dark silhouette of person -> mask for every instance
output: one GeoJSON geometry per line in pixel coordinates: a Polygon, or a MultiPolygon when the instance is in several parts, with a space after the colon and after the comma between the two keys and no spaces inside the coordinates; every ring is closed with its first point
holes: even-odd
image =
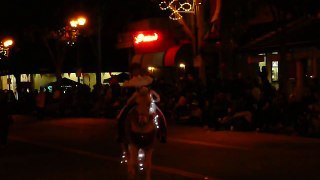
{"type": "Polygon", "coordinates": [[[7,145],[9,132],[9,126],[10,126],[12,122],[12,118],[10,114],[9,113],[8,105],[5,93],[1,89],[0,94],[0,147],[3,148],[7,145]]]}
{"type": "Polygon", "coordinates": [[[43,119],[45,109],[46,101],[46,97],[45,88],[41,87],[40,90],[41,91],[37,94],[35,100],[36,98],[36,105],[37,117],[39,120],[43,119]]]}

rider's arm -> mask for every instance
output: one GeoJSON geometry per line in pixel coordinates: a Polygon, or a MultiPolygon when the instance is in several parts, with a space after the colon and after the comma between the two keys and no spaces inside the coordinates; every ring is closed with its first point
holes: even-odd
{"type": "Polygon", "coordinates": [[[152,100],[155,102],[160,102],[160,95],[156,92],[154,90],[150,90],[150,93],[152,97],[152,100]],[[154,99],[154,97],[155,97],[155,98],[154,99]]]}

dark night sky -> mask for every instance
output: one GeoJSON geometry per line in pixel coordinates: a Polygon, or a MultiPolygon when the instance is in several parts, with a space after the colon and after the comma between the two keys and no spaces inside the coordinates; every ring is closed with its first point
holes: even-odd
{"type": "MultiPolygon", "coordinates": [[[[35,34],[34,31],[38,31],[42,29],[55,30],[59,29],[68,23],[70,17],[76,14],[83,14],[88,17],[87,32],[91,32],[91,40],[95,41],[98,14],[100,9],[104,6],[102,13],[103,25],[102,30],[103,58],[104,67],[113,66],[116,68],[122,66],[121,62],[127,64],[127,54],[121,53],[115,51],[115,45],[117,34],[125,30],[125,26],[130,22],[148,17],[163,16],[167,15],[159,9],[158,3],[152,2],[152,0],[62,0],[30,0],[26,1],[18,0],[11,0],[2,2],[0,8],[2,12],[2,20],[0,24],[0,38],[11,36],[16,40],[15,48],[19,50],[21,56],[11,57],[14,61],[17,66],[22,65],[18,63],[26,63],[34,68],[36,64],[40,66],[43,64],[47,66],[43,61],[49,58],[45,53],[47,50],[37,43],[28,41],[30,38],[30,34],[35,34]],[[115,59],[118,61],[111,61],[115,59]]],[[[95,47],[91,46],[88,38],[82,42],[82,47],[87,46],[83,52],[87,52],[82,55],[82,61],[90,61],[89,65],[96,66],[90,59],[96,58],[93,51],[95,47]]],[[[73,61],[70,59],[69,64],[73,61]]]]}
{"type": "MultiPolygon", "coordinates": [[[[68,17],[77,12],[85,12],[91,20],[92,24],[90,25],[94,26],[94,20],[96,19],[99,7],[105,4],[105,9],[103,14],[104,18],[104,23],[116,31],[118,31],[128,22],[146,17],[161,16],[166,16],[165,12],[160,10],[158,6],[157,0],[7,0],[1,2],[1,13],[0,36],[7,34],[12,34],[21,31],[26,27],[31,26],[35,26],[58,27],[67,22],[67,17],[68,17]]],[[[281,8],[286,10],[299,12],[302,10],[310,11],[314,8],[318,9],[318,0],[256,0],[258,1],[272,3],[281,8]]],[[[228,0],[223,3],[232,4],[233,0],[228,0]]],[[[246,0],[235,0],[238,1],[246,2],[246,0]]]]}
{"type": "Polygon", "coordinates": [[[125,22],[145,17],[156,16],[160,16],[164,13],[160,11],[157,3],[152,2],[149,0],[81,0],[47,0],[49,1],[41,0],[30,0],[26,1],[16,0],[11,0],[7,1],[1,2],[1,6],[2,18],[0,32],[17,31],[27,26],[44,26],[53,27],[58,26],[66,22],[68,17],[79,12],[83,12],[93,19],[96,19],[99,7],[102,7],[105,3],[105,8],[103,14],[105,20],[111,21],[116,20],[117,23],[125,22]]]}

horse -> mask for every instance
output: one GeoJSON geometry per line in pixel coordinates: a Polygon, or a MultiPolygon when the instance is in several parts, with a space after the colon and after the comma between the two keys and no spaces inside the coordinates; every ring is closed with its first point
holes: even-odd
{"type": "Polygon", "coordinates": [[[127,116],[125,123],[125,142],[127,146],[128,158],[127,164],[129,179],[133,179],[137,176],[138,162],[140,170],[144,169],[147,180],[151,179],[151,174],[152,158],[154,143],[156,138],[157,124],[154,120],[155,120],[155,114],[151,112],[152,99],[148,88],[142,87],[136,92],[135,101],[136,105],[130,110],[127,116]],[[142,164],[141,160],[144,160],[143,165],[142,164]]]}

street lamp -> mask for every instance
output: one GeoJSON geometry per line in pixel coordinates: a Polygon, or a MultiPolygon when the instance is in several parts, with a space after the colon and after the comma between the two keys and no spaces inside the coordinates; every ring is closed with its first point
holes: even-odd
{"type": "MultiPolygon", "coordinates": [[[[11,39],[9,38],[4,39],[2,42],[1,40],[0,47],[0,54],[5,56],[8,57],[9,57],[9,51],[11,46],[13,45],[14,41],[11,39]]],[[[11,79],[9,74],[7,77],[7,79],[8,89],[11,90],[11,79]]],[[[1,60],[1,56],[0,58],[1,60]]]]}
{"type": "Polygon", "coordinates": [[[5,40],[1,41],[0,46],[0,54],[5,56],[8,57],[9,55],[9,48],[13,45],[14,41],[11,39],[3,39],[5,40]]]}
{"type": "MultiPolygon", "coordinates": [[[[82,16],[80,16],[76,19],[71,19],[69,22],[69,23],[71,27],[70,34],[71,32],[71,43],[69,40],[68,42],[71,46],[77,41],[78,37],[80,34],[80,30],[79,28],[84,26],[86,23],[86,18],[82,16]]],[[[77,71],[76,75],[78,79],[79,84],[80,82],[81,70],[80,66],[79,53],[79,45],[78,43],[77,50],[77,64],[79,69],[77,71]]]]}
{"type": "Polygon", "coordinates": [[[180,63],[179,66],[183,71],[185,70],[186,66],[184,63],[180,63]]]}
{"type": "Polygon", "coordinates": [[[8,47],[13,45],[13,40],[12,39],[8,39],[6,40],[5,40],[3,44],[5,46],[3,47],[8,47]]]}
{"type": "Polygon", "coordinates": [[[80,34],[80,30],[79,28],[84,26],[86,23],[86,18],[80,16],[76,19],[71,19],[69,22],[69,23],[71,27],[69,30],[69,35],[71,39],[72,40],[67,42],[70,46],[74,45],[77,40],[77,39],[80,34]]]}
{"type": "Polygon", "coordinates": [[[67,25],[61,29],[59,31],[60,36],[62,40],[66,41],[67,44],[71,46],[73,46],[77,40],[78,36],[82,33],[80,33],[80,28],[84,26],[86,24],[87,20],[85,17],[81,16],[77,17],[79,18],[71,18],[68,25],[67,25]]]}
{"type": "Polygon", "coordinates": [[[86,18],[82,17],[78,17],[75,21],[74,19],[70,20],[69,24],[70,22],[71,27],[74,27],[75,28],[79,26],[84,26],[86,23],[86,18]]]}
{"type": "Polygon", "coordinates": [[[148,69],[149,72],[153,73],[156,69],[155,67],[149,66],[148,69]]]}

